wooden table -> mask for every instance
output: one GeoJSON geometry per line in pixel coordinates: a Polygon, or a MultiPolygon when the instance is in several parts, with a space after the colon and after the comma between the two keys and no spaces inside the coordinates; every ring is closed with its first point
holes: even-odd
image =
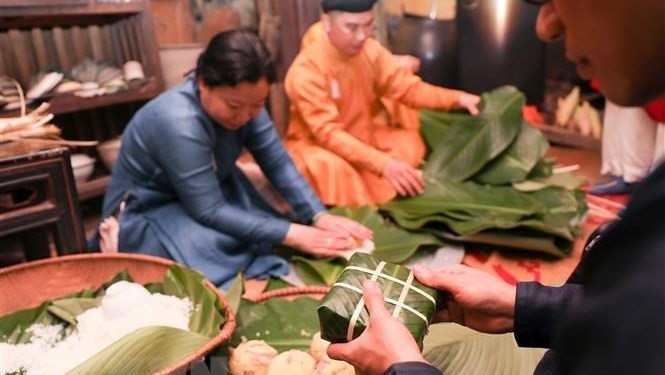
{"type": "Polygon", "coordinates": [[[21,238],[26,261],[50,257],[49,234],[58,255],[78,253],[86,251],[86,244],[76,187],[70,162],[70,150],[65,147],[57,147],[21,142],[0,143],[0,237],[17,235],[21,238]]]}

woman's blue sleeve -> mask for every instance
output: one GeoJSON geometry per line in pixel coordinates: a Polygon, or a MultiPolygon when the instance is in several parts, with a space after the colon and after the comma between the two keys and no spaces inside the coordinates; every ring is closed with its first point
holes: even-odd
{"type": "Polygon", "coordinates": [[[268,179],[284,197],[293,209],[296,221],[303,223],[310,223],[315,214],[326,209],[316,194],[300,173],[286,150],[283,142],[279,136],[272,121],[264,109],[264,112],[254,120],[253,132],[248,136],[247,147],[268,179]]]}
{"type": "MultiPolygon", "coordinates": [[[[178,111],[171,111],[171,117],[161,116],[154,121],[168,121],[172,126],[161,126],[159,134],[152,134],[150,141],[156,145],[158,162],[165,173],[187,213],[202,224],[232,236],[254,242],[267,242],[275,244],[282,242],[288,230],[290,222],[257,210],[251,211],[242,208],[235,203],[236,197],[224,197],[217,174],[217,166],[213,155],[214,139],[214,130],[205,125],[207,119],[204,114],[181,109],[178,111]],[[193,121],[202,126],[179,126],[186,121],[193,121]]],[[[234,166],[235,159],[229,163],[234,166]]]]}

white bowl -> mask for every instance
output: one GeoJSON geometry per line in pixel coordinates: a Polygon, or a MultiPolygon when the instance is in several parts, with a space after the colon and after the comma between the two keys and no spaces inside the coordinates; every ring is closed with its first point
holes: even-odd
{"type": "Polygon", "coordinates": [[[74,154],[70,155],[70,159],[75,181],[78,184],[84,183],[89,179],[92,174],[94,170],[94,166],[96,159],[91,157],[86,154],[79,153],[81,154],[74,154]]]}
{"type": "Polygon", "coordinates": [[[120,150],[121,144],[121,136],[118,136],[103,142],[99,143],[97,147],[97,152],[101,159],[104,164],[109,171],[112,171],[114,165],[118,156],[120,150]]]}

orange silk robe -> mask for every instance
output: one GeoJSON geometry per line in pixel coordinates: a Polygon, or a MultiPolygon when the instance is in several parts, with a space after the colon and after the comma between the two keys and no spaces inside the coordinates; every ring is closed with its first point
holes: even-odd
{"type": "Polygon", "coordinates": [[[419,133],[419,123],[404,126],[389,118],[380,98],[386,97],[412,108],[450,109],[456,104],[461,92],[427,84],[418,77],[395,63],[393,55],[376,40],[369,38],[355,56],[347,56],[339,53],[326,38],[319,38],[304,48],[295,59],[285,77],[285,90],[291,102],[290,117],[286,138],[287,149],[300,171],[326,205],[374,205],[386,202],[395,197],[396,191],[381,174],[384,166],[390,158],[396,158],[417,167],[422,163],[425,153],[425,145],[419,133]]]}

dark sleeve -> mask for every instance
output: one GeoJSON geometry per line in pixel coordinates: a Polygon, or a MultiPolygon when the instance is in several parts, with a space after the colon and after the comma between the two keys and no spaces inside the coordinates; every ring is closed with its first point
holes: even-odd
{"type": "Polygon", "coordinates": [[[384,375],[442,375],[441,371],[437,369],[429,364],[422,362],[403,362],[394,364],[390,367],[384,373],[384,375]]]}
{"type": "Polygon", "coordinates": [[[518,345],[522,347],[532,347],[551,348],[553,335],[557,330],[561,317],[568,309],[582,298],[582,286],[577,284],[566,284],[560,287],[553,287],[545,286],[536,282],[517,283],[517,292],[516,296],[514,334],[518,345]]]}

